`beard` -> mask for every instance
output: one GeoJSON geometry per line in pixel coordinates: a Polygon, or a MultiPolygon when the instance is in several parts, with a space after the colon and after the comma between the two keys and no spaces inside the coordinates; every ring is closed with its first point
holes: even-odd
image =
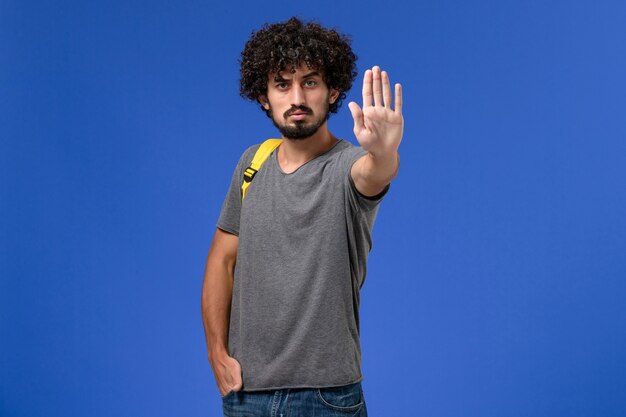
{"type": "MultiPolygon", "coordinates": [[[[278,122],[274,116],[272,108],[270,103],[269,113],[271,120],[275,126],[285,138],[295,140],[301,140],[306,139],[314,135],[323,124],[325,123],[329,116],[329,104],[326,104],[323,114],[319,118],[307,123],[305,120],[297,120],[292,123],[294,124],[287,124],[288,122],[282,124],[278,122]]],[[[308,107],[302,105],[300,106],[293,106],[283,114],[283,120],[287,121],[289,116],[296,111],[304,112],[308,115],[312,115],[313,111],[308,107]]]]}

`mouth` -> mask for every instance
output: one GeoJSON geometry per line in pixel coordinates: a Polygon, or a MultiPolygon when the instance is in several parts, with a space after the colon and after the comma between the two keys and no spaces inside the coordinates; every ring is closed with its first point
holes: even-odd
{"type": "Polygon", "coordinates": [[[305,119],[308,116],[312,114],[312,111],[308,109],[304,108],[297,108],[297,107],[291,109],[285,113],[285,118],[288,119],[294,120],[296,121],[305,119]]]}
{"type": "Polygon", "coordinates": [[[290,118],[293,120],[303,120],[307,115],[308,117],[308,113],[304,112],[298,111],[289,115],[289,119],[290,118]]]}

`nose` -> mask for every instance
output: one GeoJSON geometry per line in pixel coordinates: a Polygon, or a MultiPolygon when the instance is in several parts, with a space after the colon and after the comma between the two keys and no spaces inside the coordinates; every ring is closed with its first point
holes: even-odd
{"type": "Polygon", "coordinates": [[[305,103],[304,96],[304,91],[302,87],[299,83],[295,83],[292,85],[291,94],[291,104],[294,106],[300,106],[304,104],[305,103]]]}

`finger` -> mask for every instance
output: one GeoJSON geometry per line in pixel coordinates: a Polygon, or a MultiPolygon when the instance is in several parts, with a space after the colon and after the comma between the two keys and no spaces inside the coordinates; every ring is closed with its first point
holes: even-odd
{"type": "Polygon", "coordinates": [[[226,369],[223,378],[224,385],[225,385],[227,389],[229,389],[233,386],[235,382],[233,377],[233,373],[230,369],[226,369]]]}
{"type": "Polygon", "coordinates": [[[382,79],[383,96],[384,104],[385,108],[391,109],[392,96],[390,87],[390,83],[388,75],[386,71],[382,71],[381,75],[382,79]]]}
{"type": "Polygon", "coordinates": [[[359,131],[363,129],[364,127],[364,117],[362,109],[358,106],[358,104],[354,102],[350,102],[348,105],[354,121],[354,129],[355,131],[359,131]]]}
{"type": "Polygon", "coordinates": [[[366,70],[364,75],[362,92],[363,100],[363,108],[367,107],[372,106],[372,70],[366,70]]]}
{"type": "Polygon", "coordinates": [[[403,106],[402,97],[402,89],[401,84],[397,83],[396,85],[395,83],[395,100],[394,111],[401,114],[402,112],[402,104],[403,106]]]}
{"type": "Polygon", "coordinates": [[[222,397],[226,395],[231,389],[231,384],[227,382],[225,382],[225,378],[223,381],[218,381],[218,390],[219,390],[222,397]]]}
{"type": "Polygon", "coordinates": [[[236,392],[240,391],[242,388],[242,382],[240,381],[231,386],[231,389],[236,392]]]}
{"type": "Polygon", "coordinates": [[[241,390],[242,388],[242,372],[241,367],[238,361],[235,361],[235,365],[232,371],[232,380],[233,382],[231,386],[232,390],[236,392],[241,390]]]}
{"type": "Polygon", "coordinates": [[[374,106],[382,106],[383,97],[382,96],[381,78],[380,67],[374,66],[372,70],[373,76],[373,90],[374,106]]]}

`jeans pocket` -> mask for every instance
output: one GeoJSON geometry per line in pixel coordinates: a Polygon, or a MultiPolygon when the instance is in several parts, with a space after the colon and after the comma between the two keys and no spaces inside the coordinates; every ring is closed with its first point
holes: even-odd
{"type": "Polygon", "coordinates": [[[231,389],[232,390],[229,390],[226,394],[221,397],[223,401],[227,399],[235,393],[235,391],[231,389]]]}
{"type": "Polygon", "coordinates": [[[317,397],[323,405],[336,411],[349,412],[357,412],[364,404],[362,389],[360,383],[356,383],[338,387],[326,388],[317,389],[317,397]]]}

